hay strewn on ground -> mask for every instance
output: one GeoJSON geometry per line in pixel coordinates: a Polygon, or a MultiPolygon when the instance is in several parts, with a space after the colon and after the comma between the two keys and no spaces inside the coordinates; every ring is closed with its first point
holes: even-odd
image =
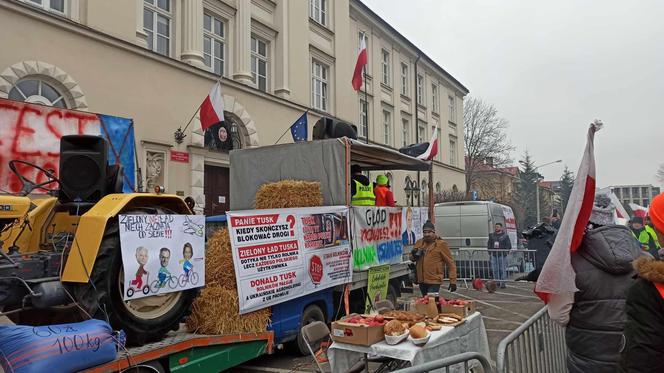
{"type": "Polygon", "coordinates": [[[289,208],[304,207],[314,207],[323,205],[323,199],[320,182],[313,182],[289,180],[283,180],[278,182],[262,184],[256,195],[255,208],[258,209],[289,208]]]}

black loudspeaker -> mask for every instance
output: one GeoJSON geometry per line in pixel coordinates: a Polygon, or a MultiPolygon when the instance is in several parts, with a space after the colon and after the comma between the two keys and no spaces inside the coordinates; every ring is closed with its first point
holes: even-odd
{"type": "Polygon", "coordinates": [[[313,140],[319,140],[323,139],[347,137],[353,139],[357,139],[357,126],[327,117],[323,117],[317,121],[313,128],[313,132],[312,136],[313,140]]]}
{"type": "Polygon", "coordinates": [[[106,140],[100,136],[82,135],[69,135],[61,137],[60,148],[59,178],[61,183],[59,198],[61,202],[96,202],[106,194],[107,182],[107,170],[108,146],[106,140]]]}

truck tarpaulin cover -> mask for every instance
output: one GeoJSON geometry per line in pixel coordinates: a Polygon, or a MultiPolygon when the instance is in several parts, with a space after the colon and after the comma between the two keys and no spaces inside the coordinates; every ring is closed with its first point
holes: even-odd
{"type": "Polygon", "coordinates": [[[0,326],[0,361],[5,372],[23,373],[52,372],[75,372],[111,361],[116,358],[117,345],[111,327],[104,321],[92,319],[85,322],[44,326],[29,326],[7,325],[0,326]]]}
{"type": "MultiPolygon", "coordinates": [[[[60,138],[65,135],[82,134],[102,136],[107,140],[109,147],[108,161],[111,165],[121,163],[124,168],[124,191],[129,192],[135,189],[134,136],[133,123],[131,119],[99,114],[84,112],[0,99],[0,150],[0,189],[14,193],[20,191],[21,183],[8,167],[8,162],[14,159],[30,162],[45,169],[55,170],[57,177],[59,165],[60,138]]],[[[45,176],[37,170],[23,165],[18,165],[19,171],[29,179],[38,183],[45,181],[45,176]]],[[[44,193],[44,190],[35,190],[34,193],[44,193]]],[[[47,186],[55,189],[56,184],[47,186]]]]}

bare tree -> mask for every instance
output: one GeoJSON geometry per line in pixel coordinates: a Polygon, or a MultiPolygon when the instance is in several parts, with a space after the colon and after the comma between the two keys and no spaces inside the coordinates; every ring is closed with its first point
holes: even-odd
{"type": "Polygon", "coordinates": [[[470,97],[464,100],[464,140],[466,159],[466,194],[470,195],[471,187],[477,178],[477,172],[480,166],[489,162],[495,167],[501,167],[510,164],[510,152],[516,149],[511,144],[507,136],[506,131],[509,125],[507,120],[498,116],[498,111],[494,106],[484,102],[481,98],[470,97]]]}
{"type": "Polygon", "coordinates": [[[661,163],[655,175],[657,179],[659,182],[664,183],[664,162],[662,165],[661,163]]]}

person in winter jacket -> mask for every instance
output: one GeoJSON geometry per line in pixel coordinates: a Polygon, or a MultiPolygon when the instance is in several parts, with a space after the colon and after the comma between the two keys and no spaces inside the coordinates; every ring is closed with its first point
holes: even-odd
{"type": "Polygon", "coordinates": [[[630,221],[630,225],[633,233],[634,238],[635,238],[641,243],[643,250],[649,252],[654,258],[658,259],[658,249],[656,244],[656,240],[649,234],[644,225],[644,221],[643,217],[634,216],[630,221]]]}
{"type": "Polygon", "coordinates": [[[552,315],[553,319],[566,325],[567,366],[569,373],[612,373],[618,371],[620,360],[620,353],[623,343],[623,333],[625,318],[624,312],[626,292],[633,281],[634,270],[631,263],[643,253],[639,245],[627,227],[614,224],[614,207],[608,196],[598,195],[595,200],[589,224],[580,247],[571,257],[571,262],[576,274],[576,285],[579,291],[575,293],[574,300],[570,307],[562,307],[570,310],[568,315],[552,315]]]}
{"type": "Polygon", "coordinates": [[[500,288],[506,288],[505,280],[507,280],[507,262],[508,250],[512,249],[511,241],[507,233],[505,233],[502,223],[496,223],[494,229],[494,233],[490,233],[487,243],[487,248],[490,258],[490,262],[494,280],[499,283],[500,288]]]}
{"type": "MultiPolygon", "coordinates": [[[[622,361],[621,366],[624,372],[632,373],[659,372],[664,372],[664,261],[658,260],[648,257],[638,258],[634,263],[639,279],[630,287],[627,293],[626,310],[627,319],[624,332],[625,340],[625,347],[622,353],[622,361]]],[[[664,241],[664,194],[660,194],[653,199],[650,206],[649,214],[660,243],[664,241]]]]}
{"type": "Polygon", "coordinates": [[[435,227],[429,220],[423,224],[423,238],[416,242],[410,256],[411,261],[416,262],[416,281],[419,285],[421,293],[423,296],[429,293],[438,293],[444,278],[444,266],[447,264],[450,284],[448,289],[452,292],[457,290],[456,281],[457,274],[455,262],[446,242],[435,234],[435,227]]]}

